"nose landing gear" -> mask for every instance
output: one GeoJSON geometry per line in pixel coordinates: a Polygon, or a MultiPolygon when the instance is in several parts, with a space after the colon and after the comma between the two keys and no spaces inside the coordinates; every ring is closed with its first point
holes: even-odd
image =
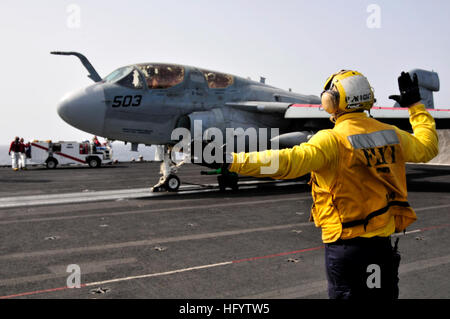
{"type": "Polygon", "coordinates": [[[175,175],[179,167],[185,163],[184,160],[177,164],[173,162],[171,158],[172,146],[164,146],[164,152],[163,161],[160,168],[160,174],[162,174],[158,183],[150,189],[153,192],[160,192],[164,191],[175,192],[180,188],[181,182],[179,178],[175,175]]]}
{"type": "MultiPolygon", "coordinates": [[[[171,154],[172,150],[172,146],[166,146],[165,144],[164,149],[163,162],[161,163],[160,172],[161,176],[157,184],[151,188],[151,192],[162,192],[166,191],[171,192],[177,192],[181,184],[180,179],[176,176],[177,169],[185,163],[185,160],[183,160],[177,164],[172,161],[171,154]]],[[[218,175],[217,178],[218,184],[220,191],[224,191],[228,188],[230,188],[234,191],[238,191],[238,182],[239,178],[237,174],[229,171],[225,168],[220,168],[215,170],[209,171],[201,171],[201,175],[218,175]]]]}

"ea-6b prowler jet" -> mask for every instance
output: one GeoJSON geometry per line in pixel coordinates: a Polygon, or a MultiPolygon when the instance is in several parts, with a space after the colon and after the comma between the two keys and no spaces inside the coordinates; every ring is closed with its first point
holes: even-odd
{"type": "MultiPolygon", "coordinates": [[[[190,131],[193,140],[208,139],[208,130],[213,129],[222,131],[222,136],[227,136],[226,129],[233,129],[234,138],[245,136],[249,129],[266,129],[277,128],[279,135],[267,137],[269,143],[256,142],[259,148],[269,148],[275,145],[279,148],[291,147],[306,141],[316,132],[321,129],[332,127],[328,114],[320,106],[320,97],[312,95],[302,95],[270,86],[264,83],[264,78],[259,82],[228,74],[190,66],[162,63],[143,63],[121,67],[102,79],[86,57],[76,52],[50,52],[59,55],[73,55],[79,58],[95,84],[66,95],[59,104],[57,110],[60,117],[69,124],[83,131],[112,140],[118,140],[132,143],[132,150],[137,150],[138,144],[162,146],[163,159],[160,182],[152,189],[156,191],[161,190],[176,191],[181,183],[175,174],[180,163],[173,163],[171,153],[178,140],[172,138],[172,132],[177,128],[184,128],[190,131]],[[199,131],[196,123],[202,123],[199,131]]],[[[410,129],[408,110],[397,107],[372,107],[371,116],[404,129],[410,129]]],[[[409,72],[418,74],[421,97],[428,108],[434,109],[433,91],[439,91],[439,78],[437,73],[416,69],[409,72]]],[[[435,119],[438,129],[450,128],[450,112],[438,109],[429,111],[435,119]]],[[[248,138],[243,147],[248,150],[248,138]]]]}

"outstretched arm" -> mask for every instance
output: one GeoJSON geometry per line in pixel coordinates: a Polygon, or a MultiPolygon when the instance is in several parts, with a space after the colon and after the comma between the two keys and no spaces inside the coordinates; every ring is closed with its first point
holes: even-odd
{"type": "Polygon", "coordinates": [[[270,177],[276,179],[293,179],[304,175],[312,171],[320,170],[324,166],[334,165],[338,159],[338,153],[337,140],[331,132],[331,130],[322,130],[313,136],[307,143],[303,143],[295,147],[281,150],[268,150],[260,152],[240,153],[233,153],[233,162],[229,168],[230,171],[244,175],[259,177],[270,177]]]}

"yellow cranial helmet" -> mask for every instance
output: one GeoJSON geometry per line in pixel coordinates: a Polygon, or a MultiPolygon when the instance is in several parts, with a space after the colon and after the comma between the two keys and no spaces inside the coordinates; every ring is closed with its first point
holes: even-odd
{"type": "Polygon", "coordinates": [[[322,106],[328,113],[333,114],[339,111],[342,112],[351,112],[365,110],[369,110],[373,105],[375,100],[373,91],[366,77],[357,71],[347,70],[341,70],[328,78],[324,86],[324,90],[321,95],[322,106]]]}

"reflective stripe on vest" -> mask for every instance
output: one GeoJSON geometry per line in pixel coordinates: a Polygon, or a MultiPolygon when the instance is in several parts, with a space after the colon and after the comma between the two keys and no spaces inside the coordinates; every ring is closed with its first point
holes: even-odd
{"type": "Polygon", "coordinates": [[[347,137],[349,141],[355,149],[359,149],[379,147],[392,144],[399,144],[399,140],[397,135],[394,130],[384,130],[378,131],[372,133],[352,135],[347,137]]]}

